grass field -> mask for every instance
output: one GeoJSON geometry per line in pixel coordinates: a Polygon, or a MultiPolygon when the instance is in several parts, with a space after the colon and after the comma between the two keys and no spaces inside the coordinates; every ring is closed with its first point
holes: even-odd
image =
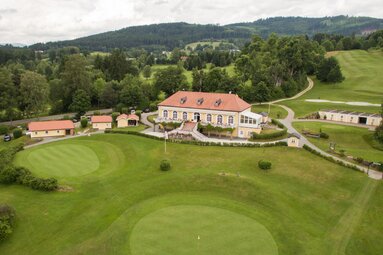
{"type": "Polygon", "coordinates": [[[343,74],[346,78],[341,84],[323,84],[314,78],[315,87],[297,100],[286,101],[282,103],[295,111],[297,117],[302,117],[310,113],[323,109],[341,109],[375,113],[379,112],[380,108],[371,106],[356,106],[343,104],[323,103],[318,103],[306,102],[305,99],[322,99],[335,101],[356,102],[366,102],[376,104],[382,103],[383,97],[383,51],[370,51],[355,50],[351,51],[346,51],[338,52],[335,56],[339,61],[343,74]]]}
{"type": "Polygon", "coordinates": [[[304,129],[318,134],[320,129],[321,130],[329,135],[329,139],[308,138],[311,142],[323,150],[327,151],[329,148],[329,142],[336,142],[336,151],[345,150],[345,154],[357,157],[362,157],[363,159],[376,162],[383,161],[383,145],[375,144],[373,140],[373,131],[367,130],[369,129],[333,124],[314,122],[294,122],[293,125],[298,131],[302,131],[304,129]]]}
{"type": "MultiPolygon", "coordinates": [[[[269,117],[277,119],[284,119],[287,115],[287,111],[281,107],[276,105],[270,105],[270,112],[269,117]]],[[[263,112],[268,112],[269,110],[269,105],[263,104],[265,105],[252,105],[252,112],[258,113],[263,112]]]]}
{"type": "Polygon", "coordinates": [[[73,192],[44,193],[17,185],[0,185],[1,202],[12,205],[17,213],[17,223],[11,238],[0,244],[0,254],[133,254],[262,254],[380,254],[382,249],[383,221],[380,211],[383,205],[383,199],[379,195],[383,190],[383,183],[369,179],[363,174],[329,162],[306,151],[284,147],[258,148],[206,147],[169,143],[165,155],[163,142],[130,135],[104,134],[65,140],[31,148],[18,153],[14,163],[30,168],[36,175],[57,177],[61,184],[73,187],[73,192]],[[258,169],[257,162],[261,159],[270,160],[274,166],[267,172],[258,169]],[[171,161],[172,169],[166,173],[159,170],[159,163],[164,157],[171,161]],[[98,159],[99,164],[96,170],[94,154],[98,159]],[[56,171],[52,171],[51,164],[55,164],[56,171]],[[80,156],[70,152],[73,148],[80,156]],[[82,172],[85,167],[89,167],[87,173],[82,172]],[[93,154],[85,159],[83,154],[93,154]],[[58,147],[61,153],[54,153],[58,147]],[[72,167],[65,166],[71,162],[72,167]]]}

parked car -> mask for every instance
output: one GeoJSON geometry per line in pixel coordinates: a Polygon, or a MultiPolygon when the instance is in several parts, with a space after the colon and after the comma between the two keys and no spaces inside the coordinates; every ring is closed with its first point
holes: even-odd
{"type": "Polygon", "coordinates": [[[12,137],[8,134],[4,135],[4,139],[3,137],[4,142],[8,142],[12,140],[12,137]]]}

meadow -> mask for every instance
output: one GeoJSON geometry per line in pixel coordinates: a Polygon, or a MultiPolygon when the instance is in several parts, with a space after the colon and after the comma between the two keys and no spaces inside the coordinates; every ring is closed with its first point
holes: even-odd
{"type": "Polygon", "coordinates": [[[11,238],[0,244],[0,254],[132,254],[260,254],[264,255],[291,254],[379,254],[382,249],[383,219],[379,213],[383,204],[381,193],[383,189],[382,183],[368,178],[363,174],[329,162],[304,150],[285,147],[255,148],[211,147],[169,143],[165,154],[163,142],[131,135],[111,134],[102,134],[60,141],[38,146],[18,152],[14,164],[27,167],[35,174],[42,177],[56,177],[60,184],[68,187],[67,192],[44,193],[16,185],[0,185],[1,202],[12,205],[17,213],[17,223],[11,238]],[[272,169],[267,171],[258,169],[257,162],[261,159],[272,161],[272,169]],[[164,172],[159,170],[160,161],[165,158],[170,160],[172,167],[170,171],[164,172]]]}
{"type": "Polygon", "coordinates": [[[349,110],[373,113],[379,112],[380,108],[372,106],[363,106],[328,103],[317,103],[304,101],[307,99],[316,99],[349,102],[365,102],[374,104],[378,104],[382,103],[383,97],[383,51],[372,51],[354,50],[352,51],[340,51],[333,54],[339,61],[343,75],[345,76],[345,80],[341,83],[337,84],[329,84],[323,83],[314,78],[314,88],[298,99],[286,101],[282,103],[295,111],[297,117],[303,117],[321,109],[334,109],[349,110]]]}

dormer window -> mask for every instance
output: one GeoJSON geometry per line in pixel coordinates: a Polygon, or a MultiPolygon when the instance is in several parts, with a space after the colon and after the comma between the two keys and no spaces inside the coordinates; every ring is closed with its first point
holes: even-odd
{"type": "Polygon", "coordinates": [[[197,101],[197,105],[201,105],[203,103],[204,99],[205,98],[199,98],[197,101]]]}
{"type": "Polygon", "coordinates": [[[187,96],[183,97],[180,99],[180,103],[183,104],[187,101],[187,97],[185,97],[187,96]]]}
{"type": "Polygon", "coordinates": [[[216,106],[214,107],[218,107],[222,102],[221,98],[220,100],[219,98],[218,100],[216,100],[214,105],[216,106]]]}

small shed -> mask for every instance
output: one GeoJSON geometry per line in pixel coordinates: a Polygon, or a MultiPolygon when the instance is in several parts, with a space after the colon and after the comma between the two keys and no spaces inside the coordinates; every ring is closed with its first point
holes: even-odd
{"type": "Polygon", "coordinates": [[[289,147],[300,147],[300,142],[301,136],[299,134],[295,133],[292,133],[288,135],[287,143],[289,147]]]}
{"type": "Polygon", "coordinates": [[[102,115],[98,116],[92,116],[91,120],[92,124],[92,128],[100,130],[104,130],[107,129],[112,128],[112,117],[110,116],[105,115],[102,115]]]}
{"type": "Polygon", "coordinates": [[[130,115],[124,114],[122,114],[118,116],[116,120],[117,120],[117,127],[119,128],[131,126],[138,126],[139,122],[139,116],[135,114],[128,114],[130,115]]]}
{"type": "Polygon", "coordinates": [[[54,120],[50,121],[44,121],[30,122],[28,126],[29,131],[31,138],[35,138],[54,137],[60,136],[73,135],[74,133],[74,124],[72,121],[68,120],[54,120]]]}

